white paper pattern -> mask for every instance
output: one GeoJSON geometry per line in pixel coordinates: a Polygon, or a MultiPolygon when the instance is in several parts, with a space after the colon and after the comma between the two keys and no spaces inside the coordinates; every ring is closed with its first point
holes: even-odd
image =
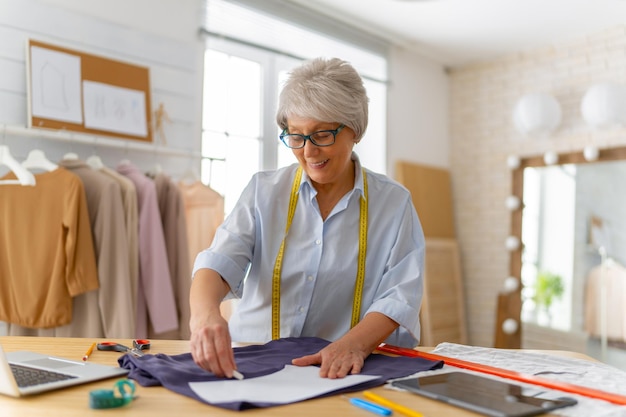
{"type": "Polygon", "coordinates": [[[209,403],[221,403],[242,401],[281,404],[286,404],[316,397],[329,392],[356,385],[378,378],[380,376],[362,375],[349,375],[344,378],[338,379],[320,378],[319,373],[319,368],[314,366],[302,367],[286,365],[284,369],[269,375],[241,380],[224,380],[205,382],[190,382],[190,387],[196,394],[209,403]]]}

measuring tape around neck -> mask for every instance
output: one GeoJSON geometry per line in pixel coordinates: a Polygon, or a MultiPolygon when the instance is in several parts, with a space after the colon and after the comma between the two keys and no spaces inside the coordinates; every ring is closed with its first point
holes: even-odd
{"type": "MultiPolygon", "coordinates": [[[[280,339],[280,294],[281,274],[287,235],[290,229],[296,209],[298,198],[298,189],[301,182],[302,172],[302,168],[298,167],[293,181],[289,203],[288,213],[285,231],[275,262],[272,279],[272,340],[280,339]]],[[[359,322],[360,316],[362,295],[365,275],[365,266],[367,247],[368,215],[368,189],[366,173],[364,169],[362,171],[363,178],[364,194],[360,199],[359,242],[358,260],[351,321],[351,329],[359,322]]]]}

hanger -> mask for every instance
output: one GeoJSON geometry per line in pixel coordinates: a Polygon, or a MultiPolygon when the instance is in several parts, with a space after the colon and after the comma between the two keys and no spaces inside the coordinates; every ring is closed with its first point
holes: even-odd
{"type": "Polygon", "coordinates": [[[199,174],[197,172],[194,168],[190,166],[182,175],[179,180],[181,182],[188,185],[196,182],[200,180],[199,174]]]}
{"type": "Polygon", "coordinates": [[[10,168],[12,172],[17,176],[17,180],[0,180],[0,184],[18,184],[26,186],[34,186],[36,182],[34,175],[21,165],[18,161],[14,159],[9,150],[8,146],[4,145],[0,145],[0,165],[4,165],[10,168]]]}
{"type": "Polygon", "coordinates": [[[101,159],[98,155],[92,155],[87,158],[86,162],[92,169],[96,170],[100,170],[104,168],[105,167],[101,159]]]}
{"type": "Polygon", "coordinates": [[[155,175],[163,173],[163,171],[162,167],[159,163],[155,163],[153,168],[150,172],[150,174],[155,175]]]}
{"type": "Polygon", "coordinates": [[[58,165],[54,163],[47,159],[43,151],[38,149],[34,149],[29,152],[26,160],[23,161],[21,165],[25,168],[29,170],[36,169],[42,169],[48,171],[52,171],[58,168],[58,165]]]}
{"type": "Polygon", "coordinates": [[[79,158],[77,154],[73,152],[68,152],[63,156],[63,160],[78,160],[79,158]]]}

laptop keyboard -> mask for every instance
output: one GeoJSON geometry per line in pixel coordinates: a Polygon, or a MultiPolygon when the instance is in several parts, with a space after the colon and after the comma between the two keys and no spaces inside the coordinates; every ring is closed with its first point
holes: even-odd
{"type": "Polygon", "coordinates": [[[76,376],[69,375],[46,370],[37,369],[14,364],[10,364],[11,369],[15,377],[18,387],[26,387],[76,378],[76,376]]]}

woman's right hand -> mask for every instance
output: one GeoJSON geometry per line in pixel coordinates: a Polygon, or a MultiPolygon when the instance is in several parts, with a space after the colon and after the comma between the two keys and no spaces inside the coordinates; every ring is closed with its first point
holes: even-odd
{"type": "Polygon", "coordinates": [[[220,303],[229,290],[229,286],[216,271],[208,269],[200,269],[196,273],[191,285],[190,300],[191,319],[189,324],[191,333],[190,342],[192,356],[196,364],[219,377],[227,377],[231,378],[236,367],[228,324],[220,312],[220,303]]]}
{"type": "Polygon", "coordinates": [[[229,330],[227,321],[218,313],[207,317],[201,320],[196,320],[192,317],[190,325],[191,329],[191,336],[190,340],[192,357],[197,365],[206,370],[212,372],[219,377],[224,377],[232,378],[233,372],[236,368],[229,330]]]}

